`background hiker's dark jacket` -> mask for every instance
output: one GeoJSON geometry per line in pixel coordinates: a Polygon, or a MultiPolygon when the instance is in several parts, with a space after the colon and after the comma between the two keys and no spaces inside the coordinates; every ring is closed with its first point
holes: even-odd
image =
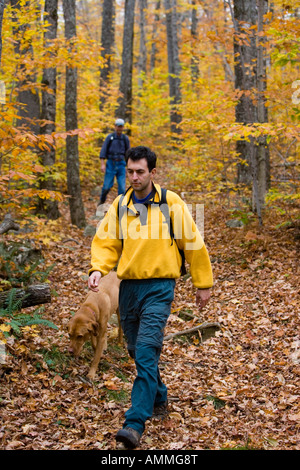
{"type": "Polygon", "coordinates": [[[100,159],[107,159],[116,160],[116,161],[125,159],[125,154],[127,150],[130,146],[128,135],[122,134],[119,136],[114,132],[107,136],[101,149],[100,155],[100,159]]]}

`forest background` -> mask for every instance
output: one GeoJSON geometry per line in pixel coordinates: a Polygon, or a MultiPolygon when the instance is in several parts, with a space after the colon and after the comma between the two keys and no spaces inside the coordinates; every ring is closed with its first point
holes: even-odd
{"type": "MultiPolygon", "coordinates": [[[[288,379],[281,372],[269,370],[282,387],[290,387],[291,398],[284,391],[277,411],[267,402],[268,425],[262,424],[267,433],[264,438],[253,437],[255,445],[288,448],[297,446],[295,424],[299,417],[299,410],[291,410],[296,401],[294,391],[298,367],[297,321],[299,212],[299,113],[300,95],[299,58],[300,1],[296,0],[189,0],[123,0],[74,0],[0,0],[1,65],[0,72],[0,220],[5,222],[2,228],[0,290],[6,292],[47,276],[57,296],[46,313],[52,337],[51,322],[57,323],[57,308],[61,313],[61,323],[65,324],[70,314],[70,303],[74,311],[86,289],[90,239],[98,222],[94,215],[104,174],[100,172],[99,152],[105,136],[111,131],[116,117],[124,118],[131,145],[147,145],[159,155],[159,183],[180,193],[188,203],[205,205],[205,234],[213,259],[216,284],[210,319],[228,327],[229,319],[237,329],[237,336],[265,344],[257,332],[280,310],[280,326],[277,316],[275,334],[279,339],[284,326],[289,325],[285,348],[287,357],[296,357],[288,379]],[[265,282],[265,294],[256,310],[258,330],[246,329],[242,334],[235,311],[251,284],[254,290],[265,282]],[[41,264],[19,266],[9,247],[29,241],[30,245],[43,251],[47,263],[40,273],[41,264]],[[283,421],[281,439],[276,436],[279,426],[270,425],[271,415],[284,409],[289,415],[283,421]],[[221,287],[222,279],[231,290],[233,303],[225,307],[228,316],[221,314],[225,300],[221,287]],[[280,282],[269,296],[268,288],[278,274],[259,278],[263,269],[272,272],[277,265],[280,282]],[[61,293],[59,285],[69,276],[78,278],[81,286],[72,291],[69,283],[61,293]],[[241,290],[232,294],[236,265],[241,290]],[[289,295],[283,301],[280,292],[283,285],[289,295]],[[273,306],[275,291],[280,306],[273,306]],[[47,266],[53,261],[56,268],[47,266]]],[[[37,366],[31,344],[37,344],[34,327],[17,312],[13,312],[11,299],[10,307],[2,310],[1,339],[10,352],[9,341],[19,339],[6,363],[4,377],[13,387],[3,395],[3,403],[9,405],[8,422],[17,413],[12,403],[14,375],[8,361],[16,362],[25,381],[37,366]]],[[[213,407],[211,421],[201,412],[196,416],[187,408],[186,413],[218,435],[217,442],[208,430],[200,445],[233,447],[237,443],[249,443],[246,430],[238,431],[237,416],[245,410],[224,385],[207,393],[215,405],[221,400],[233,425],[224,436],[213,407]]],[[[37,422],[27,423],[26,418],[18,416],[26,430],[20,434],[12,423],[0,432],[4,448],[59,446],[57,437],[50,445],[48,436],[33,444],[37,422]]],[[[65,366],[53,367],[53,355],[58,346],[48,339],[52,345],[40,345],[39,354],[44,355],[40,373],[54,375],[52,386],[61,386],[66,374],[68,356],[64,356],[65,366]],[[48,362],[44,359],[50,348],[52,356],[48,362]]],[[[182,286],[180,281],[177,288],[177,303],[173,312],[191,311],[191,287],[182,286]]],[[[194,445],[200,440],[193,425],[175,444],[180,448],[194,445]]],[[[98,398],[103,391],[123,390],[118,380],[107,373],[97,392],[98,398]]],[[[77,449],[91,445],[92,424],[79,432],[86,436],[76,440],[77,449]]],[[[106,429],[97,439],[98,448],[111,445],[111,433],[106,429]]],[[[119,404],[106,408],[107,419],[121,420],[119,404]]],[[[183,425],[182,414],[174,402],[172,420],[183,425]]],[[[216,348],[221,358],[228,338],[225,332],[216,348]]],[[[203,411],[209,406],[203,392],[197,402],[203,411]]],[[[254,401],[253,392],[244,384],[239,389],[254,401]]],[[[231,366],[244,362],[239,344],[234,351],[240,355],[231,366]]],[[[196,343],[195,338],[187,353],[191,359],[196,343]]],[[[176,426],[170,420],[168,429],[175,433],[176,426]]],[[[69,433],[64,445],[68,448],[72,440],[69,433]]],[[[252,357],[250,371],[258,372],[252,357]]],[[[178,328],[178,318],[173,317],[173,327],[178,328]]],[[[42,323],[41,316],[35,314],[36,323],[42,323]]],[[[238,377],[244,381],[245,373],[238,372],[238,377]]],[[[169,347],[169,354],[179,354],[169,347]]],[[[62,419],[70,425],[71,417],[62,419]]],[[[148,447],[155,445],[149,437],[148,447]]],[[[43,384],[50,379],[44,375],[43,384]]]]}

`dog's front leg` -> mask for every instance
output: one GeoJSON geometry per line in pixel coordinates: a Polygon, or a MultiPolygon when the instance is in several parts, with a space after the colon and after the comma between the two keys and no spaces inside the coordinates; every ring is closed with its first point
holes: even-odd
{"type": "Polygon", "coordinates": [[[103,351],[105,343],[106,331],[100,331],[100,332],[97,338],[97,343],[96,348],[94,353],[94,357],[88,373],[88,377],[92,380],[94,379],[103,351]]]}

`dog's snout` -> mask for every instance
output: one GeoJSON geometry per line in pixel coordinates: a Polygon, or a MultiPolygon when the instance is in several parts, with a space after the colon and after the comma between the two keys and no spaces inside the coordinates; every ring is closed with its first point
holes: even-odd
{"type": "Polygon", "coordinates": [[[81,345],[74,344],[70,344],[68,349],[70,350],[68,351],[76,357],[79,356],[81,351],[82,347],[81,345]]]}

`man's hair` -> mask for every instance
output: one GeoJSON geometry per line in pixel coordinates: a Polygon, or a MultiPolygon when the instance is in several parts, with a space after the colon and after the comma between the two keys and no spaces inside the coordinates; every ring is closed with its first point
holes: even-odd
{"type": "Polygon", "coordinates": [[[156,166],[156,162],[157,158],[156,154],[147,147],[143,146],[136,146],[138,147],[133,147],[128,149],[125,156],[126,163],[127,165],[128,159],[135,161],[145,158],[147,161],[149,172],[151,172],[156,166]]]}

